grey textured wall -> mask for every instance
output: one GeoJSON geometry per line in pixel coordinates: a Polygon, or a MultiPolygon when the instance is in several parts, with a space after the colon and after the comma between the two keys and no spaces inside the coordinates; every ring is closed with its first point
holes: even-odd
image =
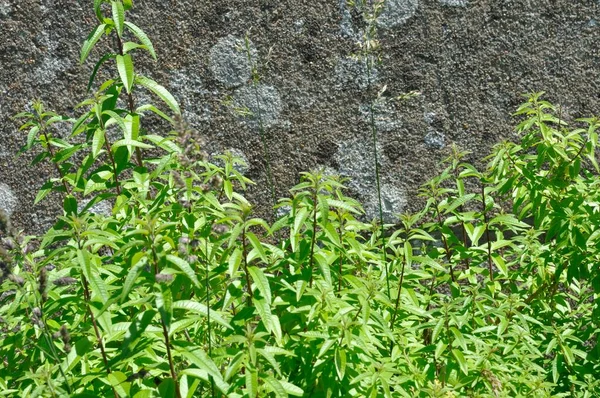
{"type": "MultiPolygon", "coordinates": [[[[299,172],[322,166],[353,178],[351,187],[373,215],[376,201],[367,108],[373,93],[368,93],[364,66],[350,58],[363,27],[360,16],[350,10],[343,0],[207,0],[137,0],[129,18],[148,33],[158,51],[158,64],[139,54],[135,58],[136,68],[166,86],[178,98],[186,117],[212,154],[233,147],[249,161],[247,175],[258,183],[248,194],[264,211],[270,201],[266,185],[262,144],[254,122],[241,119],[222,103],[225,98],[256,111],[257,103],[264,118],[278,196],[299,180],[299,172]],[[256,97],[248,84],[249,62],[235,48],[247,32],[262,79],[256,97]]],[[[387,95],[376,105],[383,176],[383,195],[389,215],[415,205],[416,188],[430,175],[452,141],[474,152],[473,159],[483,156],[492,144],[511,135],[514,123],[510,115],[521,101],[522,92],[546,90],[549,99],[564,106],[568,118],[599,113],[599,73],[600,3],[595,0],[389,0],[377,23],[384,56],[375,76],[378,88],[387,84],[387,95]],[[412,90],[422,91],[422,96],[405,103],[391,101],[394,96],[412,90]]],[[[28,167],[31,156],[12,157],[26,138],[8,117],[26,108],[33,98],[40,98],[56,111],[72,115],[72,107],[86,97],[85,86],[94,61],[111,43],[103,42],[84,67],[78,64],[79,47],[95,23],[91,0],[0,0],[0,206],[12,213],[16,224],[32,232],[51,223],[59,204],[56,197],[32,207],[37,190],[52,170],[48,167],[28,167]]]]}

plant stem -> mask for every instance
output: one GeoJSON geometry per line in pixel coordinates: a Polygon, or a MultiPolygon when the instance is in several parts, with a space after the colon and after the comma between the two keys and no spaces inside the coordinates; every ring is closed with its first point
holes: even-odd
{"type": "Polygon", "coordinates": [[[247,302],[250,306],[253,298],[253,294],[250,279],[248,270],[247,257],[247,253],[246,230],[246,221],[244,218],[244,223],[242,229],[242,251],[243,251],[242,255],[245,275],[247,287],[249,295],[247,302]]]}
{"type": "Polygon", "coordinates": [[[443,221],[442,221],[438,203],[436,197],[436,205],[435,203],[436,214],[443,244],[444,246],[446,258],[449,264],[450,274],[452,282],[456,282],[455,278],[452,264],[451,259],[451,254],[449,246],[445,235],[443,231],[443,221]]]}
{"type": "MultiPolygon", "coordinates": [[[[208,251],[208,239],[205,239],[205,271],[206,275],[205,280],[206,296],[207,318],[207,327],[208,329],[207,334],[208,352],[208,356],[212,359],[211,329],[210,310],[210,291],[209,276],[210,268],[209,270],[208,251]]],[[[215,390],[214,381],[213,377],[209,375],[210,380],[211,384],[211,396],[214,398],[215,396],[215,390]]]]}
{"type": "Polygon", "coordinates": [[[400,300],[405,269],[406,261],[403,261],[402,264],[401,273],[399,282],[398,287],[398,293],[396,298],[394,311],[390,324],[391,329],[393,330],[393,326],[396,318],[400,300]]]}
{"type": "Polygon", "coordinates": [[[313,195],[313,218],[312,222],[313,224],[313,228],[311,240],[310,255],[310,278],[309,287],[312,287],[313,283],[314,261],[314,249],[316,240],[317,226],[317,192],[319,188],[319,180],[315,184],[313,195]]]}
{"type": "MultiPolygon", "coordinates": [[[[384,221],[383,214],[381,188],[380,173],[379,156],[377,148],[377,128],[375,123],[374,106],[374,100],[371,98],[369,102],[369,114],[372,139],[372,147],[374,159],[375,170],[376,186],[378,201],[379,220],[381,229],[383,262],[385,273],[387,293],[387,296],[390,297],[390,289],[389,274],[387,260],[387,253],[384,221]]],[[[371,73],[372,61],[368,53],[366,54],[365,60],[367,67],[367,75],[368,91],[370,92],[372,88],[372,77],[371,73]]]]}
{"type": "MultiPolygon", "coordinates": [[[[84,297],[86,301],[87,307],[96,337],[101,353],[107,374],[110,374],[111,372],[101,335],[93,312],[89,303],[91,297],[88,283],[85,277],[83,275],[82,277],[84,288],[84,297]]],[[[111,387],[115,398],[118,398],[118,395],[114,387],[111,387]]]]}
{"type": "MultiPolygon", "coordinates": [[[[52,159],[53,159],[55,155],[51,144],[48,136],[46,127],[43,123],[42,119],[38,115],[38,120],[41,127],[41,133],[44,137],[47,147],[52,159]]],[[[61,181],[65,189],[67,195],[70,195],[71,193],[70,189],[64,179],[64,175],[57,162],[52,161],[61,179],[61,181]]]]}
{"type": "Polygon", "coordinates": [[[252,67],[252,86],[256,103],[256,120],[258,123],[258,128],[263,148],[263,154],[265,158],[265,163],[267,174],[267,183],[270,190],[272,206],[275,206],[276,200],[275,190],[271,166],[270,154],[268,148],[264,126],[262,115],[261,104],[257,86],[258,74],[256,64],[253,62],[248,35],[245,36],[245,49],[247,58],[249,63],[252,67]]]}
{"type": "MultiPolygon", "coordinates": [[[[128,91],[127,96],[127,101],[130,115],[131,114],[132,116],[135,112],[135,105],[132,93],[128,91]]],[[[136,161],[139,167],[143,167],[143,161],[141,149],[139,147],[135,147],[136,161]]],[[[123,44],[121,38],[117,35],[118,50],[120,55],[122,56],[124,55],[123,48],[123,44]]]]}
{"type": "Polygon", "coordinates": [[[120,182],[118,178],[118,174],[116,164],[111,148],[110,140],[103,121],[100,116],[99,121],[100,127],[104,132],[105,147],[110,161],[113,169],[114,177],[115,184],[117,192],[120,196],[121,192],[120,182]]]}
{"type": "Polygon", "coordinates": [[[485,186],[483,183],[481,189],[482,195],[483,209],[483,213],[485,229],[487,244],[487,250],[488,266],[490,277],[490,281],[493,282],[494,278],[491,253],[492,252],[491,247],[491,241],[489,228],[488,223],[489,222],[487,214],[486,201],[485,190],[485,186]]]}
{"type": "MultiPolygon", "coordinates": [[[[173,380],[175,386],[176,396],[177,398],[181,398],[177,376],[177,374],[175,371],[171,350],[170,343],[170,339],[166,323],[162,315],[161,316],[161,324],[167,355],[171,377],[173,380]]],[[[155,275],[159,273],[158,256],[154,246],[152,246],[153,259],[155,275]]],[[[151,239],[151,242],[155,242],[154,229],[154,225],[152,225],[152,231],[150,235],[151,239]]]]}
{"type": "Polygon", "coordinates": [[[178,382],[177,375],[175,371],[171,351],[170,344],[170,340],[167,328],[165,323],[163,319],[161,319],[161,324],[163,332],[167,354],[169,365],[171,376],[174,382],[175,386],[176,394],[177,398],[181,398],[181,394],[179,388],[178,382]]]}
{"type": "Polygon", "coordinates": [[[343,274],[343,262],[344,246],[343,241],[344,243],[343,236],[343,222],[344,220],[339,209],[335,209],[339,219],[338,234],[340,241],[340,253],[338,270],[339,274],[338,279],[338,294],[340,294],[341,290],[343,274]]]}

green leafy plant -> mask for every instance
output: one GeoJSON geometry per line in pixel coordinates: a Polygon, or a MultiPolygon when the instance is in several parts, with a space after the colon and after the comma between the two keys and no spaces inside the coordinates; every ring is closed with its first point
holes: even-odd
{"type": "Polygon", "coordinates": [[[427,203],[418,214],[400,214],[398,226],[364,223],[361,204],[346,195],[343,179],[317,171],[302,174],[300,183],[276,204],[280,215],[272,224],[253,216],[252,206],[241,193],[251,182],[235,169],[240,160],[227,153],[219,157],[220,166],[208,162],[179,115],[177,103],[165,88],[135,72],[131,56],[144,49],[154,58],[155,50],[143,31],[125,20],[130,1],[94,2],[99,23],[82,47],[83,61],[103,35],[116,35],[117,52],[102,57],[92,72],[91,87],[100,66],[114,59],[117,75],[99,86],[77,119],[57,115],[35,101],[31,111],[17,115],[28,134],[23,150],[39,150],[34,162],[51,161],[57,173],[41,188],[37,202],[53,191],[63,199],[63,213],[43,236],[27,236],[12,227],[6,213],[0,213],[0,360],[0,391],[12,396],[137,397],[379,397],[499,397],[598,396],[600,293],[600,196],[597,159],[597,118],[581,119],[572,128],[540,93],[531,94],[517,112],[519,141],[496,145],[484,171],[465,161],[466,153],[453,146],[440,174],[421,188],[427,203]],[[151,112],[174,124],[170,134],[152,134],[142,127],[144,112],[151,112]],[[136,91],[148,88],[170,109],[169,115],[153,104],[134,105],[136,91]],[[61,139],[54,130],[55,123],[71,123],[71,136],[61,139]],[[110,211],[96,212],[103,202],[110,211]]]}

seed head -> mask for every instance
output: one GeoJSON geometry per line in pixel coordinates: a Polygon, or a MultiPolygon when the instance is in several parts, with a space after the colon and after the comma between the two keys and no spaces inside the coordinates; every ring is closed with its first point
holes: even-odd
{"type": "Polygon", "coordinates": [[[23,250],[23,254],[27,254],[35,251],[35,244],[34,246],[33,242],[29,242],[23,247],[22,252],[23,250]]]}
{"type": "Polygon", "coordinates": [[[180,255],[184,255],[188,253],[188,246],[186,244],[180,243],[179,242],[178,248],[178,252],[180,255]]]}
{"type": "Polygon", "coordinates": [[[12,274],[11,273],[8,277],[9,280],[20,286],[23,286],[25,282],[24,278],[20,276],[12,274]]]}
{"type": "Polygon", "coordinates": [[[47,272],[45,268],[41,268],[40,270],[39,277],[39,283],[38,290],[42,297],[42,301],[46,301],[47,299],[47,294],[46,292],[48,279],[47,281],[47,272]]]}
{"type": "Polygon", "coordinates": [[[75,284],[79,281],[78,280],[72,277],[61,277],[63,278],[58,278],[53,281],[53,285],[54,284],[57,286],[66,286],[75,284]]]}
{"type": "Polygon", "coordinates": [[[188,237],[184,236],[183,236],[179,238],[179,243],[182,244],[186,244],[190,243],[190,239],[188,237]]]}
{"type": "Polygon", "coordinates": [[[66,344],[70,342],[70,335],[68,331],[67,326],[63,324],[61,327],[60,332],[61,337],[63,342],[64,343],[66,344]]]}
{"type": "Polygon", "coordinates": [[[217,190],[220,189],[223,183],[223,182],[222,178],[218,175],[214,175],[210,180],[210,183],[213,188],[217,190]]]}
{"type": "Polygon", "coordinates": [[[0,234],[7,234],[10,230],[11,229],[10,224],[10,219],[8,214],[4,209],[0,209],[0,234]]]}
{"type": "Polygon", "coordinates": [[[184,208],[190,210],[192,206],[191,202],[186,199],[183,199],[183,198],[179,200],[179,204],[184,208]]]}
{"type": "Polygon", "coordinates": [[[167,284],[173,281],[174,278],[172,274],[168,274],[158,273],[159,274],[155,274],[155,279],[157,283],[163,284],[167,284]]]}
{"type": "Polygon", "coordinates": [[[185,183],[181,177],[179,173],[175,172],[173,174],[173,178],[176,185],[181,188],[185,187],[185,183]]]}
{"type": "Polygon", "coordinates": [[[12,238],[6,237],[1,240],[1,245],[8,250],[14,250],[16,247],[14,240],[12,238]]]}
{"type": "Polygon", "coordinates": [[[212,230],[215,234],[220,235],[222,235],[226,233],[229,229],[226,225],[222,224],[215,224],[212,226],[212,230]]]}
{"type": "Polygon", "coordinates": [[[151,374],[147,371],[143,369],[138,372],[131,375],[125,380],[129,382],[139,379],[141,379],[145,378],[151,374]]]}

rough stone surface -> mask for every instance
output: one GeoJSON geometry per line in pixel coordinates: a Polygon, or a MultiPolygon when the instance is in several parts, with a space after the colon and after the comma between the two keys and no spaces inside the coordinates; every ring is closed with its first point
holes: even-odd
{"type": "Polygon", "coordinates": [[[216,79],[229,88],[239,86],[247,82],[251,75],[252,67],[256,57],[257,52],[250,41],[247,47],[245,40],[228,35],[227,37],[221,39],[211,48],[209,64],[210,68],[216,79]]]}
{"type": "Polygon", "coordinates": [[[278,121],[282,106],[281,98],[278,92],[274,87],[260,84],[258,85],[251,85],[245,86],[237,90],[234,94],[234,107],[235,111],[240,118],[249,125],[253,127],[270,127],[278,121]]]}
{"type": "Polygon", "coordinates": [[[335,70],[335,75],[338,88],[343,89],[353,88],[359,90],[364,90],[371,84],[375,84],[378,79],[378,69],[374,66],[370,66],[370,71],[367,61],[363,59],[359,59],[352,57],[346,57],[338,60],[335,70]]]}
{"type": "Polygon", "coordinates": [[[434,129],[430,128],[424,138],[424,141],[427,146],[434,149],[443,149],[445,146],[445,138],[444,134],[434,130],[434,129]]]}
{"type": "MultiPolygon", "coordinates": [[[[353,195],[372,204],[373,182],[369,121],[362,110],[386,84],[388,100],[415,89],[423,95],[401,103],[387,103],[376,115],[382,167],[382,182],[399,209],[416,210],[420,205],[417,187],[431,177],[452,142],[473,152],[471,160],[481,159],[495,142],[510,137],[517,122],[510,115],[523,100],[521,93],[544,90],[548,100],[566,107],[570,118],[586,117],[600,112],[600,23],[600,3],[596,0],[428,0],[389,0],[377,22],[382,61],[368,80],[364,63],[353,59],[366,26],[360,12],[340,0],[280,0],[199,2],[190,0],[136,2],[127,17],[150,36],[158,54],[158,63],[142,52],[133,52],[136,72],[149,76],[170,90],[179,100],[185,118],[206,144],[208,154],[223,148],[241,148],[249,161],[248,177],[258,182],[246,193],[263,217],[272,215],[263,140],[267,145],[277,196],[287,195],[290,187],[299,181],[299,173],[323,164],[362,181],[352,186],[353,195]],[[249,107],[260,103],[269,122],[262,138],[252,121],[236,116],[224,102],[236,100],[249,107]],[[235,47],[248,34],[260,79],[260,101],[251,100],[249,65],[235,47]]],[[[114,41],[102,38],[84,65],[79,65],[80,46],[97,22],[89,0],[0,0],[0,182],[11,187],[14,197],[13,223],[29,232],[40,232],[53,223],[62,199],[55,194],[33,207],[32,203],[39,188],[56,173],[50,165],[27,166],[37,152],[13,158],[26,139],[10,116],[27,108],[38,97],[55,111],[74,117],[80,113],[72,107],[87,97],[85,89],[93,65],[106,51],[114,51],[114,41]]],[[[142,126],[156,133],[167,133],[170,128],[153,117],[145,118],[142,126]]],[[[166,110],[157,98],[140,90],[134,94],[137,105],[149,101],[166,110]]],[[[97,75],[95,87],[114,74],[114,66],[106,64],[97,75]]]]}
{"type": "Polygon", "coordinates": [[[439,2],[443,5],[457,7],[464,7],[468,5],[468,1],[466,0],[439,0],[439,2]]]}
{"type": "Polygon", "coordinates": [[[414,16],[419,4],[418,0],[386,0],[383,10],[377,19],[378,25],[383,28],[388,29],[401,25],[407,22],[410,18],[414,16]]]}
{"type": "MultiPolygon", "coordinates": [[[[382,215],[385,223],[393,223],[397,221],[397,216],[405,210],[407,203],[405,192],[401,189],[391,184],[381,184],[382,215]]],[[[363,204],[367,218],[368,219],[379,219],[380,215],[379,210],[379,197],[375,188],[370,192],[369,196],[363,199],[363,204]]]]}
{"type": "MultiPolygon", "coordinates": [[[[89,212],[94,214],[108,216],[112,215],[112,209],[113,205],[108,201],[104,200],[104,201],[99,202],[90,207],[89,212]]],[[[81,211],[89,202],[89,200],[83,200],[79,205],[78,211],[81,211]]]]}
{"type": "MultiPolygon", "coordinates": [[[[341,144],[335,156],[336,169],[326,168],[329,174],[337,174],[350,179],[346,184],[353,194],[361,200],[368,220],[380,217],[379,210],[379,198],[377,188],[372,140],[366,139],[341,144]]],[[[383,218],[385,223],[393,223],[396,219],[396,215],[405,210],[407,203],[407,198],[404,190],[400,185],[395,176],[389,173],[390,161],[385,157],[383,147],[378,145],[378,150],[380,169],[380,182],[383,218]]]]}
{"type": "Polygon", "coordinates": [[[371,106],[373,111],[373,120],[378,131],[383,133],[395,131],[402,126],[402,122],[398,113],[394,108],[394,106],[383,98],[360,105],[359,110],[362,120],[369,125],[371,121],[371,106]]]}
{"type": "Polygon", "coordinates": [[[8,215],[11,215],[15,209],[17,205],[17,198],[10,187],[4,183],[0,183],[0,209],[4,210],[8,215]]]}

